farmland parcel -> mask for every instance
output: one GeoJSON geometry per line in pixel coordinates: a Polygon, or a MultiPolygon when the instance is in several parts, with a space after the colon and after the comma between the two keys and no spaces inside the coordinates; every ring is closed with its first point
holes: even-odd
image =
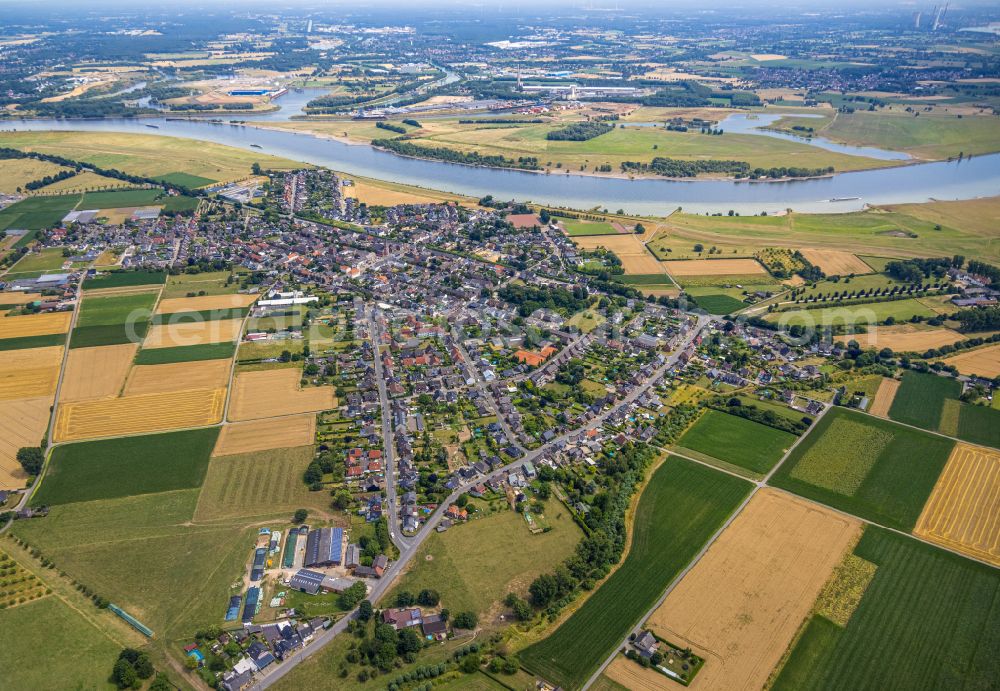
{"type": "Polygon", "coordinates": [[[327,410],[337,406],[332,387],[327,386],[300,388],[299,384],[302,374],[298,368],[260,371],[244,372],[237,375],[233,390],[229,416],[232,421],[240,421],[300,413],[327,410]]]}
{"type": "Polygon", "coordinates": [[[796,439],[793,434],[733,415],[710,409],[680,438],[678,445],[745,469],[757,474],[764,474],[774,466],[796,439]]]}
{"type": "Polygon", "coordinates": [[[49,396],[54,393],[62,359],[63,349],[60,345],[51,347],[17,350],[5,353],[0,359],[0,400],[49,396]]]}
{"type": "Polygon", "coordinates": [[[591,595],[589,599],[548,637],[523,651],[520,658],[527,668],[550,681],[572,689],[580,688],[602,661],[625,637],[630,629],[655,602],[672,580],[722,524],[750,491],[749,483],[682,459],[669,456],[653,474],[640,498],[635,517],[631,547],[621,566],[591,595]]]}
{"type": "Polygon", "coordinates": [[[124,387],[124,397],[147,394],[177,392],[193,389],[214,389],[225,388],[228,383],[231,361],[225,359],[155,365],[138,365],[133,368],[124,387]]]}
{"type": "Polygon", "coordinates": [[[861,534],[861,522],[807,501],[769,488],[759,492],[669,595],[647,622],[648,629],[676,645],[690,647],[707,662],[689,686],[693,689],[742,689],[761,688],[813,605],[830,573],[861,534]]]}
{"type": "Polygon", "coordinates": [[[136,344],[127,343],[118,345],[70,349],[60,392],[60,402],[71,402],[118,396],[121,391],[138,348],[136,344]]]}
{"type": "Polygon", "coordinates": [[[144,350],[148,349],[167,348],[201,345],[234,341],[239,336],[242,326],[242,319],[227,319],[221,320],[194,322],[187,321],[171,324],[156,324],[151,327],[143,345],[144,350]]]}
{"type": "Polygon", "coordinates": [[[247,453],[285,447],[296,447],[311,444],[315,439],[316,417],[313,413],[240,423],[224,424],[213,454],[217,456],[247,453]]]}
{"type": "Polygon", "coordinates": [[[52,396],[43,397],[0,400],[0,489],[8,490],[23,487],[27,477],[16,458],[17,451],[22,447],[39,446],[48,426],[52,396]]]}
{"type": "Polygon", "coordinates": [[[53,312],[49,313],[0,317],[0,339],[6,339],[39,336],[51,334],[63,334],[68,331],[72,316],[72,312],[53,312]]]}
{"type": "Polygon", "coordinates": [[[168,298],[161,301],[156,310],[157,314],[168,314],[181,312],[211,310],[219,310],[244,307],[251,305],[256,299],[258,295],[233,294],[231,295],[209,295],[193,297],[168,298]]]}

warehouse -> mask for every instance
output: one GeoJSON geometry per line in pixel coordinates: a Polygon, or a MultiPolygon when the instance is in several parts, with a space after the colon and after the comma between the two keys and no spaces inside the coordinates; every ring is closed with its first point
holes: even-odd
{"type": "Polygon", "coordinates": [[[307,536],[305,554],[303,565],[307,567],[341,565],[343,553],[343,540],[344,534],[342,528],[336,528],[322,528],[311,530],[307,536]]]}

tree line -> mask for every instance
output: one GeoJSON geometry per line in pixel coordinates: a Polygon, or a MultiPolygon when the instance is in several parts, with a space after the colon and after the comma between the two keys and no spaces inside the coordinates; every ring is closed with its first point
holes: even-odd
{"type": "Polygon", "coordinates": [[[376,147],[389,150],[401,155],[438,160],[459,164],[533,170],[540,169],[537,157],[520,157],[513,159],[498,154],[492,155],[486,155],[475,152],[463,152],[445,148],[429,147],[398,139],[375,139],[370,143],[376,147]]]}

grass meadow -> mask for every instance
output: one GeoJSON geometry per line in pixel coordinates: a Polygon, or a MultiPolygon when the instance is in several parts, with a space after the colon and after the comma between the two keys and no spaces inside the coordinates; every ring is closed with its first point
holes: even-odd
{"type": "Polygon", "coordinates": [[[522,665],[548,680],[570,690],[580,688],[603,660],[625,637],[629,631],[656,601],[676,575],[683,569],[750,491],[750,483],[676,457],[668,457],[652,475],[640,498],[634,519],[631,546],[622,564],[581,606],[548,637],[521,652],[522,665]]]}
{"type": "Polygon", "coordinates": [[[772,688],[778,691],[881,689],[927,690],[995,688],[1000,671],[1000,589],[1000,571],[914,540],[876,527],[868,527],[853,553],[878,566],[875,575],[844,628],[817,614],[811,618],[772,688]]]}
{"type": "Polygon", "coordinates": [[[159,271],[116,271],[93,277],[87,278],[84,284],[84,290],[90,290],[136,286],[143,285],[162,285],[166,280],[166,273],[159,271]]]}
{"type": "Polygon", "coordinates": [[[835,407],[817,423],[772,478],[772,484],[813,500],[896,529],[907,531],[912,529],[954,445],[952,440],[898,425],[890,421],[835,407]]]}
{"type": "Polygon", "coordinates": [[[782,457],[786,451],[796,441],[796,435],[720,411],[710,409],[679,439],[678,446],[690,449],[761,475],[767,473],[782,457]]]}

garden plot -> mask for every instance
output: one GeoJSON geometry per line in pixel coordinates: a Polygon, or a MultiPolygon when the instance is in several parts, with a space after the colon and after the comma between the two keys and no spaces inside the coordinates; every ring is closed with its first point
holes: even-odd
{"type": "Polygon", "coordinates": [[[678,646],[689,646],[707,662],[689,686],[693,689],[760,689],[793,639],[803,620],[808,616],[827,579],[860,535],[862,522],[771,488],[760,491],[721,535],[648,620],[647,625],[654,633],[678,646]]]}
{"type": "Polygon", "coordinates": [[[231,423],[223,426],[212,456],[221,456],[254,452],[286,447],[296,447],[312,444],[315,439],[316,418],[314,414],[300,415],[238,423],[231,423]]]}
{"type": "Polygon", "coordinates": [[[1000,566],[1000,452],[964,444],[957,444],[922,513],[914,530],[914,534],[939,544],[1000,566]]]}
{"type": "Polygon", "coordinates": [[[331,386],[300,388],[301,371],[297,367],[271,370],[238,373],[234,385],[229,416],[233,422],[309,412],[317,412],[334,408],[338,405],[331,386]]]}
{"type": "Polygon", "coordinates": [[[60,392],[60,402],[72,402],[118,396],[121,391],[128,373],[138,349],[138,345],[129,343],[109,346],[70,349],[60,392]]]}

